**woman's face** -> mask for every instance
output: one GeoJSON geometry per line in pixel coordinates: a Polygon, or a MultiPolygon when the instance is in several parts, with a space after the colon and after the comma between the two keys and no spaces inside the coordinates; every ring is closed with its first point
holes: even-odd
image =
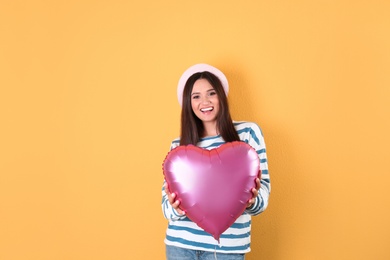
{"type": "Polygon", "coordinates": [[[204,123],[215,123],[219,110],[219,99],[217,94],[215,90],[211,84],[205,79],[199,79],[194,83],[191,95],[191,103],[192,109],[197,117],[204,123]]]}

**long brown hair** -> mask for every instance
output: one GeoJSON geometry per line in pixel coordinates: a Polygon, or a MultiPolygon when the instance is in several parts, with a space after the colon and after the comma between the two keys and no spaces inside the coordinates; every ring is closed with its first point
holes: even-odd
{"type": "Polygon", "coordinates": [[[234,127],[229,110],[228,101],[221,82],[217,76],[207,71],[193,74],[192,76],[188,78],[183,91],[183,99],[181,117],[181,126],[180,145],[186,145],[191,144],[195,145],[198,143],[204,132],[204,127],[202,122],[193,112],[191,104],[191,93],[195,82],[199,79],[206,79],[214,88],[218,97],[220,108],[216,118],[217,124],[217,130],[218,132],[226,142],[239,141],[239,137],[234,127]]]}

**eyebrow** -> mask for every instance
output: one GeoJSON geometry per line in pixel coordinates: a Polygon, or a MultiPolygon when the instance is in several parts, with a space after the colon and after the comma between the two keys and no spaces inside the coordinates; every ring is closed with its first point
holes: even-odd
{"type": "MultiPolygon", "coordinates": [[[[209,92],[214,90],[216,89],[212,88],[208,90],[205,92],[209,92]]],[[[191,94],[191,96],[195,94],[200,94],[200,92],[195,92],[191,94]]]]}

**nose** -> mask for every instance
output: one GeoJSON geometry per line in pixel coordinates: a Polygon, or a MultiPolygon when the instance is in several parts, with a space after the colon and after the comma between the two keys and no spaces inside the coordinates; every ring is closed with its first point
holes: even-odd
{"type": "Polygon", "coordinates": [[[210,102],[209,98],[207,95],[203,97],[202,100],[202,104],[209,104],[210,102]]]}

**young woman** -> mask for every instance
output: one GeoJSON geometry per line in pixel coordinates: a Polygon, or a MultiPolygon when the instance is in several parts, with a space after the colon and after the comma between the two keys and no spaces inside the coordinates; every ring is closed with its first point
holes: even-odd
{"type": "Polygon", "coordinates": [[[252,189],[253,197],[247,202],[247,207],[243,214],[236,220],[234,224],[221,235],[219,245],[213,237],[189,219],[181,209],[179,200],[175,200],[175,193],[170,193],[165,181],[162,191],[162,208],[164,216],[169,222],[165,239],[167,260],[207,259],[232,260],[245,259],[245,253],[250,252],[250,240],[251,216],[258,215],[266,209],[271,189],[264,138],[258,125],[251,122],[238,122],[232,121],[229,110],[227,98],[228,88],[228,82],[224,74],[215,67],[205,64],[196,64],[185,71],[179,81],[178,90],[178,96],[179,102],[182,107],[181,120],[181,135],[171,143],[171,149],[181,145],[192,144],[207,149],[213,149],[226,142],[243,141],[249,144],[257,151],[260,161],[261,179],[256,180],[256,188],[252,189]]]}

